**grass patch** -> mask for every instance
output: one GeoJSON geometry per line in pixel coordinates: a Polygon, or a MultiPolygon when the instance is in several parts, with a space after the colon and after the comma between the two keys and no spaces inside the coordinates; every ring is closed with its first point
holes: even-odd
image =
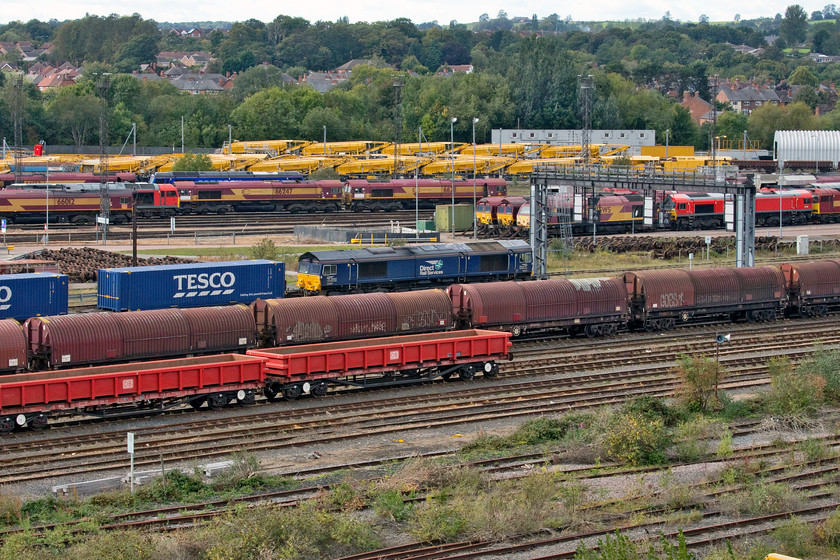
{"type": "Polygon", "coordinates": [[[750,483],[743,491],[726,494],[720,498],[720,506],[722,511],[729,514],[769,515],[769,514],[798,509],[805,503],[805,499],[800,492],[785,484],[777,483],[765,483],[750,483]]]}
{"type": "Polygon", "coordinates": [[[527,421],[520,426],[515,432],[507,436],[498,436],[483,434],[461,448],[461,453],[468,456],[473,455],[490,454],[515,449],[519,447],[539,446],[545,444],[562,443],[581,437],[591,424],[592,414],[580,414],[553,418],[543,417],[527,421]]]}

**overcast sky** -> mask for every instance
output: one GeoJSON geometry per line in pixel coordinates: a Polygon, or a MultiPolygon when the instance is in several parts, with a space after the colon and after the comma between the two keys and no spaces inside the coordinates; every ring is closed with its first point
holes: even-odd
{"type": "MultiPolygon", "coordinates": [[[[34,18],[46,21],[54,18],[60,20],[81,18],[87,14],[105,16],[109,14],[129,15],[136,12],[144,18],[164,22],[197,21],[242,21],[253,18],[268,22],[279,14],[303,17],[311,22],[320,20],[333,21],[346,15],[351,22],[366,21],[371,22],[406,17],[417,23],[432,21],[447,25],[452,18],[461,23],[475,22],[483,12],[495,18],[500,10],[505,10],[508,17],[537,15],[540,19],[553,13],[579,21],[592,20],[659,19],[669,10],[673,19],[696,22],[703,13],[713,21],[732,21],[737,13],[744,19],[774,16],[777,12],[783,15],[790,2],[779,0],[741,4],[716,0],[705,2],[673,2],[662,0],[604,0],[589,2],[556,3],[543,0],[521,0],[514,3],[489,5],[486,1],[464,0],[457,2],[438,0],[404,0],[397,2],[352,2],[329,0],[285,4],[253,0],[206,0],[199,2],[178,2],[159,0],[83,0],[77,1],[55,0],[3,0],[0,23],[16,20],[27,21],[34,18]]],[[[822,9],[829,0],[821,0],[825,3],[801,4],[808,14],[822,9]]]]}

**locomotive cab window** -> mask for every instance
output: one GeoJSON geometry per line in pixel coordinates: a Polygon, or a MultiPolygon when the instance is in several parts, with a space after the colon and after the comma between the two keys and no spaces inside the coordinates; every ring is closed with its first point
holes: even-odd
{"type": "Polygon", "coordinates": [[[324,265],[323,268],[322,275],[325,276],[331,276],[336,274],[337,272],[337,265],[324,265]]]}
{"type": "Polygon", "coordinates": [[[678,209],[681,210],[685,210],[686,208],[686,203],[681,203],[679,204],[678,205],[678,209]]]}
{"type": "Polygon", "coordinates": [[[329,191],[334,195],[338,195],[342,194],[342,190],[343,191],[341,187],[334,187],[329,191]]]}
{"type": "Polygon", "coordinates": [[[150,192],[145,192],[139,191],[135,193],[135,203],[137,206],[148,205],[152,205],[154,202],[154,193],[150,192]]]}
{"type": "Polygon", "coordinates": [[[528,253],[522,253],[520,256],[520,261],[523,263],[528,263],[532,262],[532,255],[529,251],[528,253]]]}

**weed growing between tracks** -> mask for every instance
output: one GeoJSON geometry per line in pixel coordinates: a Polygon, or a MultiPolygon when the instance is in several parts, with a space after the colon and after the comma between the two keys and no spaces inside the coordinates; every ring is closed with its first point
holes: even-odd
{"type": "MultiPolygon", "coordinates": [[[[536,418],[506,436],[480,435],[455,456],[437,460],[417,459],[388,465],[386,478],[362,482],[348,470],[330,477],[338,482],[296,508],[238,504],[194,528],[161,535],[127,530],[104,532],[102,526],[115,522],[109,515],[165,504],[185,504],[267,490],[296,488],[303,483],[264,474],[254,456],[239,455],[231,472],[209,484],[192,475],[174,472],[142,488],[133,496],[126,492],[100,495],[84,501],[47,498],[23,504],[13,498],[0,498],[0,521],[8,526],[85,519],[84,523],[6,536],[0,551],[0,560],[116,558],[134,559],[287,558],[331,557],[370,549],[407,536],[424,540],[507,539],[549,530],[566,533],[656,521],[675,528],[699,523],[706,508],[719,508],[732,517],[790,511],[810,499],[790,484],[774,481],[765,458],[742,458],[733,441],[746,424],[764,428],[759,418],[729,426],[725,420],[745,411],[752,413],[766,408],[769,401],[781,403],[771,426],[815,426],[796,398],[780,398],[774,392],[790,390],[784,383],[743,403],[720,399],[718,410],[703,414],[679,401],[675,404],[647,397],[612,409],[536,418]],[[728,459],[724,469],[712,469],[700,488],[678,477],[683,462],[701,462],[728,459]],[[497,474],[465,463],[479,458],[499,464],[516,461],[511,456],[533,454],[537,460],[497,474]],[[628,467],[649,463],[667,465],[652,472],[628,467]],[[705,497],[706,487],[727,492],[716,498],[705,497]],[[605,474],[624,478],[611,486],[605,474]]],[[[813,524],[787,523],[763,539],[778,551],[791,554],[796,539],[813,548],[816,557],[828,557],[840,542],[840,513],[821,524],[813,524]]],[[[780,441],[782,467],[787,459],[836,462],[837,455],[825,440],[813,436],[793,445],[780,441]]],[[[824,379],[827,394],[834,356],[815,356],[805,375],[824,379]]],[[[678,549],[655,548],[656,556],[648,556],[651,539],[635,552],[615,558],[682,558],[678,549]]],[[[737,548],[712,550],[709,554],[722,559],[756,557],[737,548]]],[[[822,480],[821,491],[829,492],[836,480],[822,480]]],[[[784,466],[785,474],[798,473],[784,466]]]]}

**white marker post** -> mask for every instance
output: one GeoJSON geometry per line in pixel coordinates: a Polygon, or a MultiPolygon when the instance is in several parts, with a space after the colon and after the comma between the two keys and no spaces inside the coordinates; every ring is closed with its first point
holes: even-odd
{"type": "Polygon", "coordinates": [[[134,494],[134,432],[127,432],[127,451],[130,455],[130,485],[131,493],[134,494]]]}

